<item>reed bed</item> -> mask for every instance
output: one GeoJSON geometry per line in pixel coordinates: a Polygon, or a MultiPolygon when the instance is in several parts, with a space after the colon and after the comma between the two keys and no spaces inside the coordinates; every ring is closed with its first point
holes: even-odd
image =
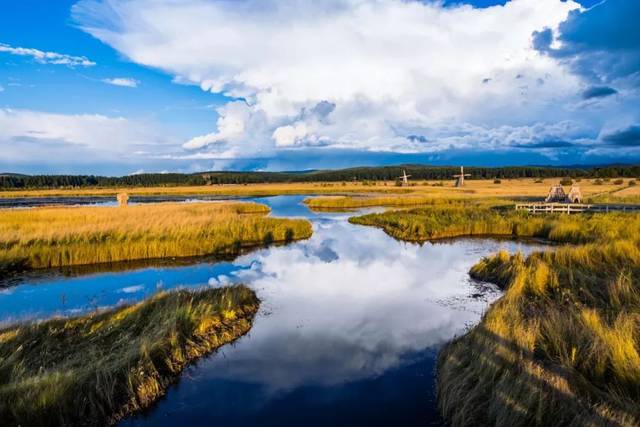
{"type": "Polygon", "coordinates": [[[471,269],[470,276],[497,284],[506,290],[504,296],[492,305],[479,324],[464,335],[452,341],[440,352],[438,364],[438,405],[445,419],[453,426],[498,425],[521,426],[637,426],[640,421],[640,215],[628,213],[536,216],[526,213],[485,208],[431,207],[369,215],[351,219],[353,223],[383,227],[389,235],[406,240],[425,240],[433,238],[473,235],[531,236],[575,244],[527,256],[502,252],[482,260],[471,269]]]}
{"type": "Polygon", "coordinates": [[[248,332],[259,305],[258,298],[245,285],[227,288],[208,289],[195,292],[181,291],[158,294],[150,299],[138,304],[80,317],[54,319],[43,322],[18,325],[0,330],[0,424],[7,426],[102,425],[114,424],[125,416],[149,406],[161,397],[187,364],[248,332]]]}
{"type": "Polygon", "coordinates": [[[478,326],[446,346],[439,356],[438,377],[439,408],[453,426],[483,425],[548,426],[588,425],[593,426],[638,426],[640,421],[640,252],[637,242],[623,241],[597,243],[534,254],[526,258],[519,254],[511,256],[501,253],[480,262],[470,272],[476,278],[499,283],[507,292],[488,312],[478,326]]]}
{"type": "Polygon", "coordinates": [[[478,205],[461,205],[459,206],[437,206],[405,210],[398,210],[353,217],[349,219],[350,223],[380,227],[392,237],[409,241],[419,241],[466,236],[534,237],[565,243],[581,243],[622,238],[632,235],[640,235],[640,221],[637,216],[620,213],[566,216],[561,214],[545,216],[536,215],[521,211],[478,205]]]}
{"type": "Polygon", "coordinates": [[[214,254],[236,254],[243,248],[278,242],[285,242],[309,237],[312,232],[310,223],[305,220],[267,217],[268,207],[255,203],[233,202],[213,203],[166,203],[130,206],[124,208],[76,207],[41,208],[25,210],[0,210],[0,274],[22,269],[42,268],[159,258],[196,256],[214,254]]]}
{"type": "Polygon", "coordinates": [[[447,195],[443,194],[415,194],[400,195],[376,196],[330,196],[309,198],[304,201],[307,206],[313,210],[345,210],[372,207],[412,207],[428,205],[435,205],[460,204],[465,200],[460,198],[460,194],[452,193],[447,195]]]}
{"type": "MultiPolygon", "coordinates": [[[[209,185],[203,186],[180,186],[89,188],[73,188],[18,190],[0,191],[0,198],[27,197],[90,196],[114,196],[119,193],[125,192],[132,196],[188,195],[193,196],[213,195],[224,196],[265,196],[295,194],[322,195],[345,195],[350,196],[371,195],[372,197],[397,196],[436,198],[511,198],[515,197],[541,200],[546,196],[551,185],[559,183],[560,178],[540,180],[524,179],[502,179],[500,184],[495,184],[493,180],[466,180],[464,188],[454,188],[454,181],[410,181],[409,187],[399,187],[390,181],[369,181],[290,183],[209,185]]],[[[585,197],[593,197],[624,189],[630,180],[626,180],[622,186],[610,181],[584,180],[578,182],[585,197]]],[[[620,191],[621,196],[633,190],[620,191]]]]}

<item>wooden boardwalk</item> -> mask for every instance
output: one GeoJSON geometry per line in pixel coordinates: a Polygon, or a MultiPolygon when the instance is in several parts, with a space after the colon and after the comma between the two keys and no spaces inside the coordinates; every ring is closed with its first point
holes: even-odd
{"type": "Polygon", "coordinates": [[[573,213],[594,212],[606,213],[611,212],[625,212],[640,211],[640,205],[629,205],[619,204],[615,205],[611,204],[583,204],[561,203],[526,203],[522,204],[516,204],[516,210],[525,210],[532,213],[564,213],[569,214],[573,213]]]}

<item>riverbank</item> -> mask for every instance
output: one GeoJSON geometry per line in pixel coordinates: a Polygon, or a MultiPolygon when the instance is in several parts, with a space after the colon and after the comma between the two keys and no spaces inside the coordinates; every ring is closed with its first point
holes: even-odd
{"type": "Polygon", "coordinates": [[[425,208],[368,215],[351,219],[353,223],[382,227],[389,235],[402,239],[422,241],[434,238],[474,235],[530,236],[577,244],[525,257],[519,254],[511,256],[503,252],[481,261],[472,268],[470,274],[477,279],[496,283],[505,290],[504,296],[492,305],[479,324],[467,333],[448,344],[440,353],[438,365],[438,402],[441,413],[452,426],[491,425],[536,426],[557,425],[637,425],[640,420],[640,301],[640,246],[640,216],[635,214],[537,216],[489,209],[425,208]]]}
{"type": "Polygon", "coordinates": [[[247,333],[259,305],[256,295],[246,286],[209,289],[195,292],[183,291],[161,293],[139,304],[81,317],[54,319],[39,323],[22,324],[0,330],[0,423],[4,425],[105,425],[112,424],[127,415],[149,406],[165,393],[168,386],[175,381],[184,367],[194,360],[247,333]]]}
{"type": "Polygon", "coordinates": [[[86,207],[74,207],[40,208],[25,210],[0,210],[0,276],[23,270],[159,258],[236,254],[245,248],[274,243],[291,241],[310,237],[312,232],[311,225],[307,220],[266,217],[270,210],[267,206],[255,203],[237,202],[215,202],[211,203],[165,203],[130,206],[124,208],[86,207]]]}

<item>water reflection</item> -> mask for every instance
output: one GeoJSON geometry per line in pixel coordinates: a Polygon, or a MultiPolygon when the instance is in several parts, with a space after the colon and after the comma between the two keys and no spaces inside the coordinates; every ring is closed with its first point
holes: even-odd
{"type": "Polygon", "coordinates": [[[182,379],[151,411],[122,422],[126,425],[301,425],[420,425],[439,422],[434,404],[433,387],[434,363],[438,347],[478,321],[488,304],[500,295],[495,287],[470,281],[467,271],[480,257],[501,249],[528,251],[541,248],[536,244],[466,239],[443,243],[418,245],[395,241],[377,229],[348,224],[348,214],[312,214],[301,205],[302,197],[270,198],[274,215],[311,217],[315,231],[311,239],[284,247],[269,248],[250,253],[231,262],[207,263],[171,268],[154,268],[73,278],[61,278],[37,285],[24,285],[9,289],[0,298],[2,319],[60,311],[60,294],[65,293],[65,310],[79,310],[141,299],[158,290],[181,286],[219,286],[228,283],[249,283],[262,299],[261,310],[249,335],[187,369],[182,379]],[[93,294],[97,300],[84,301],[93,294]]]}

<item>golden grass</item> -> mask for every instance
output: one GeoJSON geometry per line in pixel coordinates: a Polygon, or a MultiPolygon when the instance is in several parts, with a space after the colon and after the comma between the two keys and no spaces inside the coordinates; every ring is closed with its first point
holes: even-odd
{"type": "Polygon", "coordinates": [[[408,241],[417,241],[466,236],[538,237],[558,242],[581,243],[616,239],[636,235],[640,236],[640,217],[628,215],[624,213],[613,213],[606,215],[578,215],[570,216],[561,214],[545,216],[536,215],[521,211],[515,211],[507,207],[493,207],[481,204],[459,204],[448,206],[439,205],[403,210],[398,210],[353,217],[349,219],[350,223],[380,227],[392,237],[408,241]]]}
{"type": "Polygon", "coordinates": [[[480,324],[465,335],[453,341],[439,355],[438,390],[440,410],[454,426],[483,425],[543,426],[548,425],[598,425],[637,426],[640,420],[640,294],[637,283],[640,278],[640,252],[636,241],[616,241],[607,243],[600,242],[577,247],[569,247],[528,256],[500,254],[483,260],[472,269],[471,274],[480,279],[494,281],[506,287],[506,293],[487,313],[480,324]]]}
{"type": "Polygon", "coordinates": [[[112,424],[127,415],[149,406],[160,397],[188,363],[231,341],[248,332],[259,303],[254,293],[243,285],[231,288],[209,289],[196,292],[181,291],[159,294],[142,303],[82,317],[54,319],[39,323],[24,324],[0,330],[0,425],[44,426],[51,425],[103,425],[112,424]]]}
{"type": "MultiPolygon", "coordinates": [[[[255,196],[262,196],[296,194],[373,194],[391,194],[433,198],[484,198],[488,197],[511,198],[515,197],[540,198],[546,196],[551,185],[559,183],[560,178],[546,179],[542,182],[524,179],[503,179],[500,184],[495,184],[493,180],[466,180],[464,188],[455,188],[452,181],[413,181],[409,187],[397,187],[394,182],[327,182],[305,183],[233,184],[202,186],[132,187],[126,188],[117,187],[109,188],[79,188],[36,190],[18,190],[0,191],[0,198],[23,197],[88,196],[114,196],[122,191],[131,195],[182,195],[255,196]]],[[[614,184],[613,180],[596,185],[593,180],[584,179],[577,183],[586,197],[596,196],[625,188],[630,180],[625,178],[623,186],[614,184]]]]}
{"type": "MultiPolygon", "coordinates": [[[[464,201],[474,201],[486,203],[489,198],[495,203],[501,200],[521,199],[540,200],[547,196],[550,186],[558,183],[560,179],[548,179],[540,183],[533,179],[516,179],[512,180],[502,180],[500,184],[494,184],[493,180],[470,180],[465,182],[465,187],[459,188],[454,187],[452,182],[445,182],[443,186],[435,185],[441,182],[423,182],[416,186],[406,187],[407,193],[379,195],[369,193],[360,195],[324,196],[309,198],[305,202],[311,209],[320,210],[339,210],[378,206],[399,207],[407,207],[425,205],[454,203],[464,201]]],[[[578,183],[585,199],[592,199],[596,201],[612,192],[618,195],[616,202],[631,202],[635,193],[620,191],[627,187],[616,185],[611,182],[605,182],[601,185],[597,185],[591,180],[583,180],[578,183]]],[[[567,193],[570,187],[565,187],[567,193]]]]}
{"type": "Polygon", "coordinates": [[[640,215],[627,213],[536,216],[521,212],[496,210],[486,206],[438,206],[368,215],[350,219],[355,223],[382,227],[390,235],[407,240],[418,240],[465,235],[535,236],[578,245],[530,255],[500,253],[482,260],[471,269],[470,274],[475,278],[496,283],[506,290],[504,296],[493,305],[476,327],[447,345],[440,353],[438,365],[438,404],[443,415],[452,426],[499,425],[519,426],[576,425],[634,426],[640,424],[640,260],[640,215]]]}
{"type": "Polygon", "coordinates": [[[114,201],[117,193],[126,193],[133,196],[172,195],[183,195],[196,196],[200,195],[221,196],[261,196],[284,195],[311,194],[360,193],[384,193],[388,192],[399,193],[408,192],[407,188],[396,187],[390,182],[386,186],[381,183],[375,186],[367,185],[357,182],[333,182],[327,183],[320,182],[316,183],[282,183],[260,184],[235,184],[196,186],[123,187],[103,188],[72,188],[37,190],[14,190],[0,191],[0,198],[25,197],[85,196],[114,196],[114,201]]]}
{"type": "Polygon", "coordinates": [[[213,202],[209,203],[166,203],[130,206],[125,208],[77,207],[41,208],[25,210],[0,210],[0,273],[23,268],[41,268],[158,258],[196,256],[214,254],[234,254],[247,247],[306,238],[311,235],[311,224],[305,220],[267,217],[268,207],[255,203],[233,202],[213,202]]]}

